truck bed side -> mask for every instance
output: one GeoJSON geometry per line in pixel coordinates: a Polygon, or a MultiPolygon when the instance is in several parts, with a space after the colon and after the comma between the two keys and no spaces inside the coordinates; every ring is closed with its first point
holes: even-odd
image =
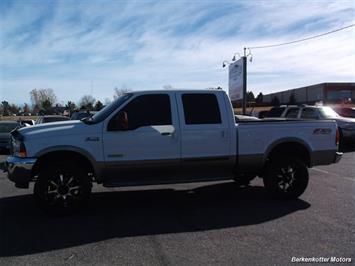
{"type": "Polygon", "coordinates": [[[278,151],[289,154],[296,153],[304,158],[309,167],[317,165],[329,164],[334,163],[334,157],[338,148],[336,142],[336,124],[332,121],[313,121],[297,120],[290,121],[287,120],[283,121],[252,121],[236,124],[237,132],[238,166],[239,169],[261,169],[265,164],[268,158],[273,152],[278,151]]]}

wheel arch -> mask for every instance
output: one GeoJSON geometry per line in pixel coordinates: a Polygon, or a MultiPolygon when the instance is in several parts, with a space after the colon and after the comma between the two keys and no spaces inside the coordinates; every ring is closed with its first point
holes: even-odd
{"type": "Polygon", "coordinates": [[[67,160],[72,160],[76,163],[81,163],[88,167],[89,173],[91,172],[97,181],[101,173],[100,168],[94,158],[87,152],[79,148],[72,146],[57,146],[44,149],[36,153],[35,157],[38,158],[32,170],[32,175],[33,177],[37,175],[41,166],[51,160],[64,158],[67,160]]]}
{"type": "Polygon", "coordinates": [[[312,156],[311,158],[312,151],[311,147],[304,141],[300,139],[296,138],[285,138],[276,141],[270,145],[266,152],[265,152],[263,160],[264,166],[270,160],[274,157],[283,154],[295,155],[305,162],[305,164],[309,167],[311,167],[312,163],[312,156]]]}

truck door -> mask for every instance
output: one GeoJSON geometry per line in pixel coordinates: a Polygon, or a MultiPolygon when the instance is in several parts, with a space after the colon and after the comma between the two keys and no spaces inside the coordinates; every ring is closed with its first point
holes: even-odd
{"type": "Polygon", "coordinates": [[[216,174],[221,175],[223,171],[230,172],[232,166],[235,158],[230,158],[231,131],[225,106],[222,94],[211,91],[211,92],[196,92],[189,93],[181,92],[177,93],[177,99],[179,108],[179,112],[181,133],[181,154],[182,170],[188,174],[190,174],[197,178],[199,177],[215,177],[216,174]]]}
{"type": "Polygon", "coordinates": [[[103,138],[104,152],[106,167],[106,176],[117,181],[131,183],[135,177],[139,177],[143,174],[145,178],[153,177],[158,178],[160,173],[166,175],[167,171],[180,167],[180,141],[178,129],[178,120],[175,97],[173,93],[151,93],[138,95],[132,99],[116,113],[104,127],[103,132],[103,138]],[[127,119],[125,126],[119,126],[123,119],[127,119]]]}

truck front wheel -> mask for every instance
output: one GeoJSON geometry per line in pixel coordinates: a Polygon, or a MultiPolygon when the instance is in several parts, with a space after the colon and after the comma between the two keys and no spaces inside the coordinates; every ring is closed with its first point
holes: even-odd
{"type": "Polygon", "coordinates": [[[291,156],[289,157],[285,156],[282,158],[278,157],[271,160],[267,166],[265,174],[263,179],[264,185],[268,192],[270,192],[274,197],[284,199],[293,199],[297,198],[304,192],[308,185],[309,176],[307,167],[305,163],[300,159],[296,157],[291,156]]]}
{"type": "Polygon", "coordinates": [[[39,172],[38,178],[34,187],[34,196],[40,207],[47,212],[58,214],[68,214],[77,211],[84,206],[87,202],[91,193],[92,184],[85,169],[80,165],[74,165],[69,162],[65,163],[50,163],[44,166],[39,172]]]}

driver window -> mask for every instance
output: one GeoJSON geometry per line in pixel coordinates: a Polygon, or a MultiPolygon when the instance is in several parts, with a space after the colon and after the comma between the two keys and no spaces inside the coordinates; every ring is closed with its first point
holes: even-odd
{"type": "Polygon", "coordinates": [[[172,125],[171,111],[170,100],[169,95],[165,94],[152,94],[146,95],[139,96],[135,98],[131,101],[119,112],[113,117],[109,123],[108,127],[108,131],[123,130],[134,130],[138,128],[143,126],[164,125],[172,125]],[[123,113],[126,120],[123,128],[120,124],[122,121],[122,115],[123,113]]]}

